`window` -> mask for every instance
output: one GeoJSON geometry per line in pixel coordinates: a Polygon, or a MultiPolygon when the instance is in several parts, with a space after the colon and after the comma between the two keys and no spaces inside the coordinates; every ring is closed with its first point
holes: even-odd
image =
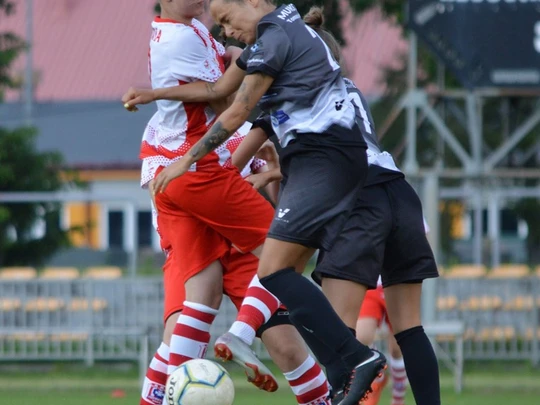
{"type": "Polygon", "coordinates": [[[152,234],[153,230],[152,219],[152,213],[149,211],[139,211],[137,218],[138,240],[138,247],[152,247],[152,234]]]}
{"type": "Polygon", "coordinates": [[[120,248],[122,249],[124,246],[124,211],[109,211],[108,216],[109,229],[108,236],[108,243],[109,247],[120,248]]]}

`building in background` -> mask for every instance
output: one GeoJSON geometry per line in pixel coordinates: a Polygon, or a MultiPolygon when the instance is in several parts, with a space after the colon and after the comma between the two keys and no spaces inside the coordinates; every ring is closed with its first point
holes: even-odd
{"type": "MultiPolygon", "coordinates": [[[[33,22],[32,55],[34,75],[32,122],[39,130],[38,150],[60,150],[69,168],[79,171],[81,179],[87,182],[90,189],[99,193],[120,192],[136,202],[137,248],[159,250],[158,238],[152,227],[148,192],[139,188],[139,168],[138,150],[144,126],[155,110],[155,106],[145,106],[136,114],[129,114],[123,109],[119,99],[129,86],[148,87],[147,51],[155,0],[91,0],[33,0],[33,22]]],[[[379,11],[373,10],[359,17],[353,15],[345,1],[343,27],[347,45],[344,52],[349,75],[370,98],[376,98],[384,89],[380,81],[381,66],[397,62],[399,54],[406,50],[406,44],[401,38],[400,29],[382,21],[379,11]]],[[[117,249],[129,251],[134,243],[129,234],[128,213],[124,204],[108,201],[90,203],[65,203],[63,221],[65,227],[79,226],[83,231],[72,234],[72,241],[76,247],[103,250],[117,249]]],[[[2,126],[13,127],[24,125],[24,90],[7,92],[5,104],[0,105],[0,122],[2,126]]],[[[11,31],[25,38],[26,1],[16,0],[16,13],[0,22],[0,31],[11,31]]],[[[14,64],[13,76],[23,83],[26,59],[23,54],[14,64]]],[[[207,14],[202,21],[212,24],[207,14]]]]}

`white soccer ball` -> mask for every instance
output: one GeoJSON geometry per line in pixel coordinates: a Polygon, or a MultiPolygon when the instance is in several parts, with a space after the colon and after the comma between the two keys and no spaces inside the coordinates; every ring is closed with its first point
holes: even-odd
{"type": "Polygon", "coordinates": [[[168,378],[165,392],[167,405],[232,405],[234,398],[234,387],[232,379],[226,370],[215,362],[204,359],[194,359],[186,362],[179,366],[168,378]]]}

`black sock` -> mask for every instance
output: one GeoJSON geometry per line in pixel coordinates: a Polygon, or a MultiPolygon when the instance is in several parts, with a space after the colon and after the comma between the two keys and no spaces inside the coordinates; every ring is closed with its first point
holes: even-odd
{"type": "Polygon", "coordinates": [[[299,332],[317,360],[325,369],[327,378],[334,391],[338,390],[348,381],[350,369],[345,364],[339,355],[319,340],[314,334],[307,331],[303,328],[299,328],[299,332]]]}
{"type": "Polygon", "coordinates": [[[335,312],[322,292],[308,279],[295,272],[293,268],[287,268],[260,279],[261,284],[272,293],[287,307],[291,321],[300,332],[306,331],[316,336],[318,340],[339,356],[350,370],[358,364],[371,356],[371,349],[357,341],[346,326],[335,312]]]}
{"type": "Polygon", "coordinates": [[[395,334],[396,340],[402,351],[407,376],[417,405],[440,405],[441,401],[440,394],[440,387],[438,363],[431,343],[424,331],[422,326],[418,326],[395,334]]]}

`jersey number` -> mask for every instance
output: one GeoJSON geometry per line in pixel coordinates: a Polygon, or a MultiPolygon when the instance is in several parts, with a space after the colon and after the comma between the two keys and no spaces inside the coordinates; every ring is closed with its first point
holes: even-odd
{"type": "Polygon", "coordinates": [[[364,107],[360,97],[358,93],[354,92],[350,92],[349,95],[350,100],[358,109],[362,118],[363,123],[366,131],[368,134],[372,134],[372,130],[370,122],[367,113],[366,109],[364,107]]]}
{"type": "Polygon", "coordinates": [[[310,27],[306,25],[304,25],[313,38],[318,38],[322,43],[323,44],[326,51],[327,57],[330,65],[334,71],[340,68],[339,64],[336,62],[327,45],[326,44],[318,34],[310,27]]]}

